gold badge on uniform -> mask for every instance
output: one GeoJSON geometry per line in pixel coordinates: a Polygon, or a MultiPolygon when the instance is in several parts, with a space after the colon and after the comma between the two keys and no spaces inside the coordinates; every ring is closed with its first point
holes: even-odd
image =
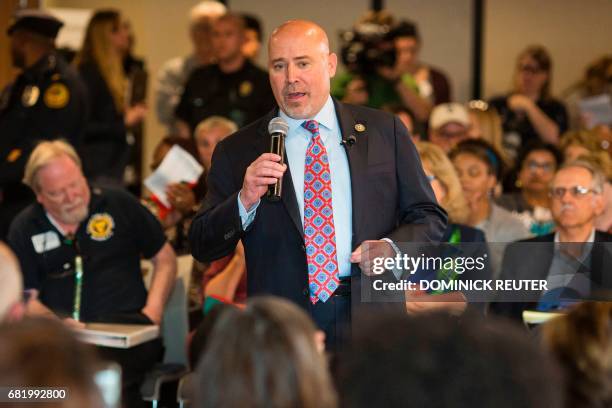
{"type": "Polygon", "coordinates": [[[362,123],[359,123],[355,124],[354,128],[357,132],[361,132],[365,131],[366,128],[365,125],[361,124],[362,123]]]}
{"type": "Polygon", "coordinates": [[[110,238],[113,234],[114,225],[114,221],[112,217],[107,213],[99,213],[93,215],[90,219],[87,225],[87,232],[93,240],[98,241],[104,241],[110,238]]]}
{"type": "Polygon", "coordinates": [[[11,163],[15,162],[21,155],[22,154],[22,150],[17,148],[13,149],[12,149],[6,158],[6,162],[11,163]]]}
{"type": "Polygon", "coordinates": [[[35,105],[38,100],[40,94],[40,90],[37,86],[33,85],[29,85],[24,88],[21,99],[24,106],[29,107],[35,105]]]}
{"type": "Polygon", "coordinates": [[[242,97],[246,97],[251,94],[253,90],[253,86],[251,82],[249,81],[244,81],[240,84],[239,89],[239,95],[242,97]]]}
{"type": "Polygon", "coordinates": [[[59,83],[54,83],[45,91],[43,99],[46,106],[50,108],[56,109],[60,109],[64,107],[68,104],[70,97],[70,93],[66,85],[58,82],[59,83]]]}

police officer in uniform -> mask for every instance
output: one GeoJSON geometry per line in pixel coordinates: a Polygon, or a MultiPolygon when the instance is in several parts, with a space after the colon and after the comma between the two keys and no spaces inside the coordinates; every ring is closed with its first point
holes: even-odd
{"type": "Polygon", "coordinates": [[[201,67],[193,71],[187,82],[179,104],[176,110],[177,128],[180,135],[186,137],[192,134],[199,123],[209,117],[217,115],[226,117],[241,127],[261,117],[275,106],[267,72],[257,67],[244,56],[242,49],[245,40],[244,33],[244,22],[241,16],[229,13],[218,18],[213,25],[212,42],[217,64],[201,67]]]}
{"type": "Polygon", "coordinates": [[[87,119],[86,90],[77,72],[64,61],[55,51],[54,41],[63,23],[51,15],[40,10],[26,9],[17,12],[7,31],[10,41],[11,53],[13,65],[22,71],[14,82],[6,87],[0,95],[0,240],[5,237],[11,221],[18,212],[34,200],[29,188],[21,183],[25,163],[37,141],[44,139],[65,139],[77,147],[83,127],[87,119]]]}

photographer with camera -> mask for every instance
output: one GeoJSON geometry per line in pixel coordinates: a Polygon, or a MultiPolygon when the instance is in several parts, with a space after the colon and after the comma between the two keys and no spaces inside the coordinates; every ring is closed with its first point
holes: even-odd
{"type": "Polygon", "coordinates": [[[419,61],[418,56],[421,45],[421,41],[416,24],[406,20],[395,25],[390,15],[383,11],[374,13],[370,12],[355,25],[353,30],[342,33],[343,44],[342,51],[343,60],[349,72],[338,78],[338,82],[350,83],[350,78],[360,76],[366,80],[369,95],[368,106],[378,108],[388,105],[401,104],[410,110],[418,121],[426,122],[434,105],[451,101],[450,83],[443,73],[419,61]]]}

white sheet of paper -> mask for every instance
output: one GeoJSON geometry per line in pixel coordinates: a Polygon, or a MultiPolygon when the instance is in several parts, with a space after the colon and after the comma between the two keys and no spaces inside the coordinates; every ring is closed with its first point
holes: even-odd
{"type": "Polygon", "coordinates": [[[589,129],[601,124],[607,125],[612,123],[612,104],[610,95],[606,94],[581,99],[578,103],[581,114],[586,115],[588,118],[587,126],[589,129]]]}
{"type": "Polygon", "coordinates": [[[203,167],[198,163],[194,157],[178,145],[174,145],[167,154],[160,165],[144,182],[145,186],[167,207],[171,207],[166,194],[166,190],[168,185],[181,182],[196,183],[203,171],[203,167]]]}

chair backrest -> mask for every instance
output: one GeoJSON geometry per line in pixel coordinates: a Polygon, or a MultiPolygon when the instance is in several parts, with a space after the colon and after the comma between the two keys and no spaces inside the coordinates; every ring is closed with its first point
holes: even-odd
{"type": "MultiPolygon", "coordinates": [[[[188,314],[188,292],[191,278],[193,263],[193,257],[190,255],[177,256],[177,276],[174,287],[165,306],[162,322],[161,331],[165,349],[164,358],[163,363],[177,363],[188,367],[188,361],[186,347],[186,341],[189,329],[188,314]]],[[[149,270],[143,276],[146,286],[149,287],[152,279],[152,266],[149,261],[142,261],[141,267],[145,270],[149,270]]]]}

